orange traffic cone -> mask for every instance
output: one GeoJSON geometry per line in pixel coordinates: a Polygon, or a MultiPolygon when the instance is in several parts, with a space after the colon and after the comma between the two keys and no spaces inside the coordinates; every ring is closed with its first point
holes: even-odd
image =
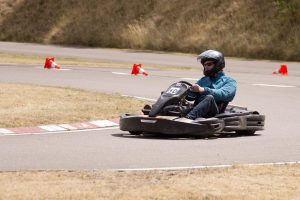
{"type": "Polygon", "coordinates": [[[135,75],[142,74],[146,76],[148,76],[148,73],[144,70],[142,68],[142,64],[134,64],[132,70],[131,74],[135,75]]]}
{"type": "Polygon", "coordinates": [[[45,69],[49,69],[53,68],[56,69],[60,69],[60,66],[58,65],[54,62],[55,58],[53,57],[47,57],[45,61],[44,69],[45,67],[45,69]]]}
{"type": "Polygon", "coordinates": [[[283,64],[279,67],[281,68],[277,71],[274,71],[273,74],[277,74],[288,75],[288,69],[286,64],[283,64]]]}

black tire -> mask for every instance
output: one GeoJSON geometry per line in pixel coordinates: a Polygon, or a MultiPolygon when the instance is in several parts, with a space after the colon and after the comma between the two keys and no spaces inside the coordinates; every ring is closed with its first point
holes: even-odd
{"type": "Polygon", "coordinates": [[[240,135],[246,135],[250,136],[255,134],[256,131],[254,130],[239,130],[235,132],[240,135]]]}
{"type": "Polygon", "coordinates": [[[132,135],[141,135],[143,133],[139,131],[130,131],[128,132],[132,135]]]}

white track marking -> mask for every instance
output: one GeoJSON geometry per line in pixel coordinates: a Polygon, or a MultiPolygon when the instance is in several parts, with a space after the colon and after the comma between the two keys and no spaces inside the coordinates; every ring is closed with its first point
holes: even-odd
{"type": "Polygon", "coordinates": [[[114,126],[118,125],[118,124],[108,120],[98,120],[94,121],[90,121],[88,122],[97,126],[104,127],[114,126]]]}
{"type": "Polygon", "coordinates": [[[71,69],[58,69],[55,71],[69,71],[73,69],[71,69]]]}
{"type": "Polygon", "coordinates": [[[121,75],[131,75],[129,73],[117,72],[112,72],[112,74],[121,75]]]}
{"type": "MultiPolygon", "coordinates": [[[[283,85],[279,85],[265,84],[264,84],[252,84],[253,86],[257,86],[272,87],[287,88],[294,88],[298,86],[283,85]]],[[[197,81],[200,79],[198,78],[191,78],[187,77],[183,77],[179,79],[190,81],[197,81]]],[[[117,72],[112,72],[113,74],[122,75],[130,75],[129,73],[117,72]]],[[[143,97],[139,97],[131,96],[139,99],[141,99],[148,100],[148,99],[143,97]]]]}
{"type": "Polygon", "coordinates": [[[66,68],[60,69],[46,69],[42,67],[35,67],[35,68],[43,70],[56,71],[70,71],[74,69],[64,69],[66,68]]]}
{"type": "Polygon", "coordinates": [[[244,166],[262,166],[277,165],[281,165],[296,164],[300,164],[300,161],[296,161],[294,162],[283,162],[265,163],[258,163],[244,164],[240,164],[238,163],[234,165],[212,165],[204,166],[206,165],[200,166],[181,167],[171,167],[153,168],[131,168],[125,169],[127,168],[121,169],[112,169],[112,171],[152,171],[156,170],[161,171],[175,171],[188,170],[197,169],[216,168],[229,168],[237,165],[244,166]]]}
{"type": "Polygon", "coordinates": [[[72,126],[69,124],[59,124],[60,127],[62,127],[66,129],[73,130],[77,130],[77,128],[72,126]]]}
{"type": "Polygon", "coordinates": [[[197,81],[200,79],[198,78],[199,79],[196,78],[179,78],[183,80],[197,81]]]}
{"type": "Polygon", "coordinates": [[[68,130],[60,126],[56,125],[44,125],[42,126],[38,126],[38,127],[43,129],[47,131],[53,132],[54,131],[63,131],[68,130]]]}
{"type": "Polygon", "coordinates": [[[283,85],[278,85],[264,84],[253,84],[251,85],[257,86],[272,87],[288,88],[294,88],[297,86],[283,85]]]}
{"type": "Polygon", "coordinates": [[[13,133],[13,132],[9,130],[4,128],[0,128],[0,134],[9,134],[13,133]]]}
{"type": "Polygon", "coordinates": [[[155,99],[148,98],[136,96],[126,95],[122,95],[120,96],[127,97],[132,97],[138,99],[150,101],[154,102],[157,100],[155,99]]]}

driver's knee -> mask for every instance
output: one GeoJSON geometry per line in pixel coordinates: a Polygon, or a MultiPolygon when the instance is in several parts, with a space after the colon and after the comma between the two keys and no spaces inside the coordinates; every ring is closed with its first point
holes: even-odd
{"type": "Polygon", "coordinates": [[[206,95],[206,98],[205,96],[204,100],[208,101],[212,102],[210,101],[215,101],[214,97],[211,95],[206,95]]]}

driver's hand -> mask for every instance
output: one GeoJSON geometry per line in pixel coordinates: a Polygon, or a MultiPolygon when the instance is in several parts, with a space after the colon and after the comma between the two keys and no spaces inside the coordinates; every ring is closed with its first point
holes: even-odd
{"type": "Polygon", "coordinates": [[[204,92],[204,88],[198,85],[199,84],[193,84],[195,85],[191,86],[191,89],[193,92],[202,93],[204,92]]]}

